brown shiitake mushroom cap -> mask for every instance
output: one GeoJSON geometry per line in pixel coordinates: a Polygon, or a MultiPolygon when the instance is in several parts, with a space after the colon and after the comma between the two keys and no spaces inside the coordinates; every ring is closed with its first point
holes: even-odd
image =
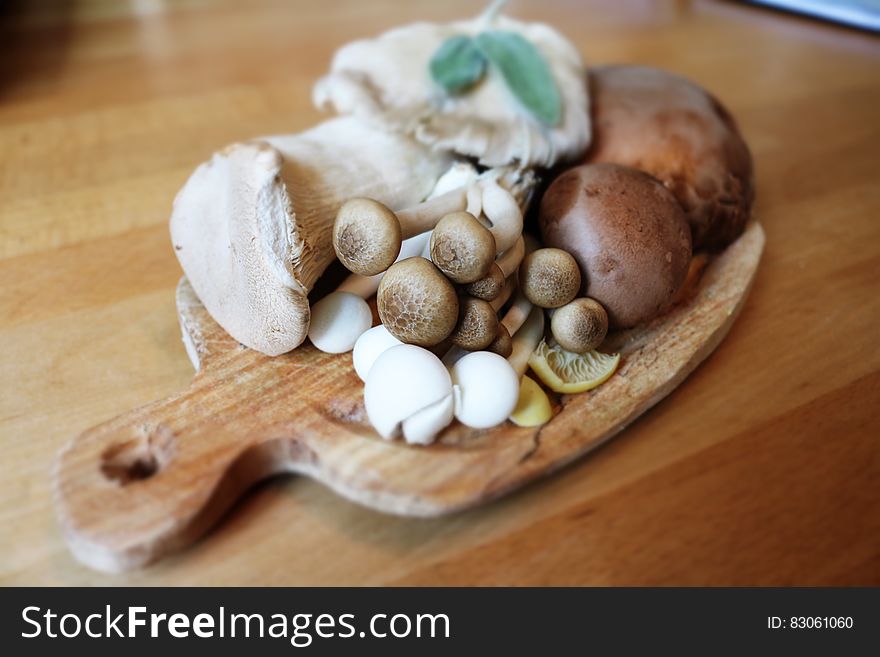
{"type": "Polygon", "coordinates": [[[486,276],[495,258],[495,241],[491,232],[472,215],[466,212],[455,212],[444,216],[436,225],[431,235],[430,248],[431,258],[435,265],[450,279],[461,284],[474,282],[486,276]]]}
{"type": "Polygon", "coordinates": [[[512,353],[513,348],[512,339],[508,330],[504,325],[499,323],[498,332],[494,340],[486,349],[507,359],[512,353]]]}
{"type": "Polygon", "coordinates": [[[458,321],[458,299],[452,283],[426,258],[412,257],[393,264],[381,279],[377,294],[377,305],[380,319],[389,332],[403,342],[424,347],[429,347],[440,343],[450,335],[458,321]]]}
{"type": "Polygon", "coordinates": [[[402,236],[401,227],[396,215],[382,203],[368,198],[355,198],[348,201],[341,206],[334,223],[332,241],[337,257],[344,266],[353,273],[365,276],[370,276],[383,272],[392,265],[400,252],[402,236]]]}
{"type": "Polygon", "coordinates": [[[556,310],[553,314],[550,322],[552,335],[558,344],[568,351],[583,354],[597,348],[605,338],[608,328],[608,317],[604,307],[594,299],[588,298],[578,298],[556,310]]]}
{"type": "Polygon", "coordinates": [[[570,169],[557,178],[544,195],[540,209],[541,233],[546,244],[564,247],[575,257],[585,277],[584,292],[605,306],[612,327],[631,327],[655,317],[666,309],[687,274],[691,253],[691,235],[683,211],[671,193],[656,179],[639,170],[612,164],[590,164],[570,169]]]}
{"type": "Polygon", "coordinates": [[[487,348],[497,336],[499,324],[496,312],[492,306],[486,301],[470,297],[462,297],[459,301],[459,315],[458,322],[450,337],[453,344],[467,350],[474,351],[487,348]]]}
{"type": "Polygon", "coordinates": [[[487,275],[476,281],[468,284],[464,287],[464,291],[471,296],[487,301],[492,301],[497,298],[504,286],[505,282],[504,273],[496,263],[493,263],[487,275]]]}
{"type": "Polygon", "coordinates": [[[521,264],[519,275],[519,282],[525,296],[532,304],[545,308],[556,308],[569,302],[576,296],[581,286],[581,273],[575,258],[562,248],[543,248],[534,251],[526,255],[521,264]]]}
{"type": "Polygon", "coordinates": [[[689,80],[661,70],[639,66],[609,66],[590,69],[590,77],[594,138],[586,162],[611,162],[640,169],[658,178],[673,194],[683,207],[692,232],[694,248],[721,249],[741,233],[749,216],[754,194],[752,157],[730,113],[711,95],[689,80]]]}

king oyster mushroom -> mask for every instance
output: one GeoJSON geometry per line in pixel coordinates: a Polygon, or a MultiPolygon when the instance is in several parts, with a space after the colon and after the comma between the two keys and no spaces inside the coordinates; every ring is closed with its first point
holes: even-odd
{"type": "Polygon", "coordinates": [[[175,199],[170,225],[175,252],[193,288],[212,317],[236,340],[268,355],[278,355],[299,346],[308,332],[310,315],[307,295],[319,276],[335,257],[331,239],[333,223],[340,205],[351,196],[368,196],[395,210],[415,205],[426,197],[452,160],[448,155],[426,147],[405,136],[376,129],[348,116],[331,120],[300,134],[270,137],[227,147],[197,168],[175,199]]]}
{"type": "Polygon", "coordinates": [[[586,71],[576,48],[551,27],[537,23],[527,23],[496,15],[497,4],[476,19],[442,24],[422,22],[391,30],[375,38],[355,41],[341,48],[334,57],[330,73],[319,81],[313,90],[313,98],[318,108],[335,110],[339,114],[352,115],[413,135],[418,140],[436,149],[448,150],[475,158],[484,166],[493,167],[516,163],[522,168],[550,167],[561,161],[580,157],[590,143],[590,125],[586,71]],[[560,95],[560,117],[554,125],[544,125],[519,106],[495,66],[488,66],[483,78],[464,93],[449,96],[430,78],[429,63],[442,44],[454,36],[474,36],[491,31],[515,32],[534,46],[546,62],[560,95]]]}

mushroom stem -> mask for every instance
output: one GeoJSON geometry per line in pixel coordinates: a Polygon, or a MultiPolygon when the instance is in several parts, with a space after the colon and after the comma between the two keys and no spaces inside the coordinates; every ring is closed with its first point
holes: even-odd
{"type": "MultiPolygon", "coordinates": [[[[348,292],[366,299],[375,294],[385,272],[370,276],[364,276],[357,274],[351,274],[342,281],[335,291],[342,292],[348,292]]],[[[400,252],[395,262],[398,262],[407,258],[421,255],[430,239],[430,231],[406,239],[402,242],[400,252]]]]}
{"type": "Polygon", "coordinates": [[[533,307],[533,305],[526,297],[520,288],[518,291],[513,303],[500,323],[509,331],[511,337],[519,330],[526,320],[533,307]]]}
{"type": "Polygon", "coordinates": [[[467,187],[460,187],[425,201],[415,206],[400,211],[396,213],[401,229],[402,238],[406,239],[431,230],[443,216],[454,212],[465,211],[467,204],[467,187]]]}
{"type": "Polygon", "coordinates": [[[544,335],[544,317],[543,308],[533,306],[519,329],[513,336],[513,349],[508,361],[514,369],[518,377],[522,378],[528,368],[528,360],[537,347],[544,335]]]}

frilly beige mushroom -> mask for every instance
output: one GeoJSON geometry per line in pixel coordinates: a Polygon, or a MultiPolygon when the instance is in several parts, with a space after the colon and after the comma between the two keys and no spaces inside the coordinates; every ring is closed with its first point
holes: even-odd
{"type": "Polygon", "coordinates": [[[586,72],[577,50],[555,30],[543,24],[522,22],[501,16],[494,17],[491,12],[472,20],[444,24],[418,23],[388,31],[376,38],[352,42],[339,50],[335,56],[329,74],[318,82],[312,94],[318,107],[346,115],[355,115],[411,134],[425,144],[476,158],[487,168],[516,163],[522,167],[546,167],[581,156],[590,142],[590,126],[586,72]],[[448,96],[432,82],[429,72],[429,60],[447,38],[457,35],[474,35],[487,29],[517,32],[532,43],[547,61],[561,96],[561,118],[557,126],[544,126],[521,109],[511,95],[499,73],[490,66],[484,80],[462,95],[448,96]]]}
{"type": "Polygon", "coordinates": [[[197,168],[175,199],[170,225],[175,251],[187,277],[211,316],[234,338],[245,345],[269,355],[278,355],[299,346],[307,334],[310,316],[307,295],[318,278],[335,257],[331,241],[332,226],[339,206],[351,196],[369,196],[396,210],[422,202],[450,164],[450,158],[401,135],[378,130],[349,117],[330,120],[300,134],[275,137],[229,146],[197,168]]]}

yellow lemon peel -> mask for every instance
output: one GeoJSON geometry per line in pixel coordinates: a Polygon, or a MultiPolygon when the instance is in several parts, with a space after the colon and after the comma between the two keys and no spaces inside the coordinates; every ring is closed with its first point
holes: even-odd
{"type": "Polygon", "coordinates": [[[550,401],[546,394],[536,381],[527,376],[523,376],[520,386],[519,398],[516,406],[509,418],[516,425],[523,427],[534,427],[542,425],[551,419],[553,414],[550,401]]]}
{"type": "Polygon", "coordinates": [[[620,354],[604,354],[594,350],[583,354],[579,354],[567,351],[558,345],[549,345],[543,339],[529,359],[529,365],[543,383],[556,393],[571,394],[592,389],[608,380],[617,369],[620,359],[620,354]]]}

